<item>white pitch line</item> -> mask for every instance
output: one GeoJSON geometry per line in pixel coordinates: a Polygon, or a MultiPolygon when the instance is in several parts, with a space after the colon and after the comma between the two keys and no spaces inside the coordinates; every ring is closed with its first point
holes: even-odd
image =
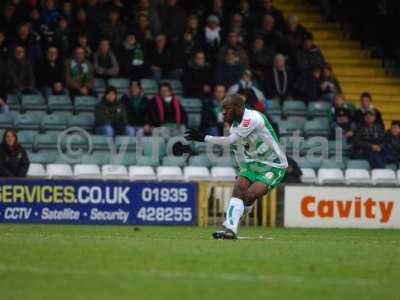
{"type": "Polygon", "coordinates": [[[273,238],[271,237],[258,236],[252,237],[239,236],[238,239],[243,240],[273,240],[273,238]]]}

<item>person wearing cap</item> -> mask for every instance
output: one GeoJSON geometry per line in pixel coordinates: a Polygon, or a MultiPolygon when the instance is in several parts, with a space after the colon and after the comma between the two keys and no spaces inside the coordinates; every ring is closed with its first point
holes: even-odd
{"type": "Polygon", "coordinates": [[[357,127],[354,132],[354,135],[352,143],[352,159],[364,159],[368,160],[372,168],[385,168],[384,140],[385,134],[384,128],[376,121],[376,115],[374,111],[370,110],[366,110],[364,113],[364,123],[359,123],[357,127]]]}
{"type": "Polygon", "coordinates": [[[321,68],[325,63],[325,59],[319,47],[316,46],[313,42],[313,35],[307,32],[304,37],[303,48],[297,52],[296,63],[297,61],[297,67],[300,72],[309,72],[315,68],[321,68]]]}
{"type": "Polygon", "coordinates": [[[387,131],[385,135],[384,147],[385,153],[385,157],[386,163],[396,163],[398,166],[400,162],[400,122],[399,120],[396,120],[392,121],[390,130],[387,131]]]}
{"type": "Polygon", "coordinates": [[[381,112],[373,106],[372,101],[372,96],[371,94],[367,92],[363,92],[360,97],[360,102],[361,106],[360,107],[355,113],[355,120],[357,124],[362,124],[364,121],[364,113],[367,111],[373,111],[375,114],[375,121],[383,127],[384,127],[384,124],[382,119],[381,112]]]}
{"type": "Polygon", "coordinates": [[[331,137],[336,140],[336,131],[340,129],[342,136],[345,141],[350,143],[354,134],[354,124],[352,118],[352,112],[349,110],[343,107],[341,107],[335,111],[335,113],[334,117],[332,121],[331,130],[331,137]]]}

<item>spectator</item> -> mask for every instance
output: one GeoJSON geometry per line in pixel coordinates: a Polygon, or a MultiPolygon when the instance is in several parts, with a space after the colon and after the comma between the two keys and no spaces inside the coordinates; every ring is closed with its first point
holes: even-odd
{"type": "Polygon", "coordinates": [[[217,53],[222,41],[222,28],[220,25],[220,21],[218,17],[214,15],[209,15],[206,21],[206,25],[204,31],[204,33],[202,34],[200,39],[202,43],[202,46],[205,51],[207,55],[207,56],[212,57],[217,53]]]}
{"type": "Polygon", "coordinates": [[[261,24],[261,28],[257,28],[254,35],[257,36],[262,36],[264,40],[265,45],[275,51],[279,50],[281,48],[282,38],[283,38],[281,33],[277,30],[276,31],[275,21],[274,17],[268,14],[266,14],[262,19],[261,24]]]}
{"type": "Polygon", "coordinates": [[[128,93],[124,95],[121,101],[124,105],[127,113],[128,125],[132,127],[137,131],[142,127],[147,124],[147,114],[146,110],[148,103],[148,98],[144,94],[141,87],[140,81],[132,81],[129,89],[128,93]]]}
{"type": "Polygon", "coordinates": [[[228,90],[227,95],[242,94],[246,99],[246,104],[249,108],[257,110],[261,112],[265,112],[264,100],[264,96],[262,92],[256,87],[252,81],[252,75],[251,70],[245,70],[240,80],[237,84],[232,85],[228,90]]]}
{"type": "Polygon", "coordinates": [[[249,0],[240,0],[239,2],[239,6],[238,13],[242,15],[244,28],[248,31],[256,26],[257,22],[257,17],[254,12],[251,8],[249,0]]]}
{"type": "Polygon", "coordinates": [[[64,56],[69,52],[70,48],[71,36],[71,32],[69,24],[67,19],[63,16],[61,16],[58,21],[57,27],[55,28],[54,37],[54,42],[55,46],[59,49],[61,55],[64,56]]]}
{"type": "Polygon", "coordinates": [[[233,49],[228,48],[223,56],[225,57],[224,61],[218,64],[215,70],[215,82],[224,85],[226,89],[239,81],[244,71],[244,65],[240,61],[237,52],[233,49]]]}
{"type": "Polygon", "coordinates": [[[25,150],[18,142],[18,139],[16,133],[9,129],[4,132],[2,144],[0,146],[0,177],[6,178],[13,177],[25,177],[28,171],[29,165],[30,164],[29,159],[25,150]]]}
{"type": "Polygon", "coordinates": [[[125,25],[122,22],[120,17],[120,13],[119,9],[114,8],[109,11],[107,20],[104,24],[101,31],[103,36],[110,40],[111,46],[113,49],[117,49],[120,45],[121,46],[125,38],[127,30],[125,25]]]}
{"type": "Polygon", "coordinates": [[[249,58],[248,58],[246,50],[240,45],[239,41],[239,37],[237,33],[232,31],[228,33],[226,43],[219,51],[218,58],[219,62],[223,61],[226,53],[228,49],[232,49],[235,51],[239,58],[240,63],[246,67],[248,67],[249,63],[249,58]]]}
{"type": "Polygon", "coordinates": [[[140,79],[144,77],[147,77],[148,73],[147,68],[145,64],[144,50],[141,44],[137,41],[135,36],[133,33],[129,33],[126,38],[124,42],[117,52],[117,55],[120,68],[120,72],[121,76],[130,78],[134,80],[140,79]]]}
{"type": "Polygon", "coordinates": [[[259,13],[259,20],[266,15],[270,15],[274,18],[276,25],[279,30],[283,29],[285,24],[283,14],[279,9],[275,8],[273,4],[273,0],[260,0],[260,7],[258,11],[259,13]]]}
{"type": "Polygon", "coordinates": [[[149,125],[156,127],[175,124],[180,125],[185,125],[187,121],[186,113],[183,108],[179,98],[175,95],[173,95],[171,85],[168,83],[162,83],[159,89],[159,93],[150,101],[147,109],[147,113],[149,117],[149,125]]]}
{"type": "Polygon", "coordinates": [[[394,120],[396,121],[392,121],[390,130],[387,131],[385,135],[384,143],[384,147],[385,157],[386,163],[395,163],[398,165],[400,162],[400,121],[394,120]]]}
{"type": "Polygon", "coordinates": [[[185,11],[181,7],[177,6],[177,0],[164,0],[165,3],[160,6],[158,13],[160,21],[161,27],[165,33],[168,38],[175,42],[182,36],[184,31],[185,25],[185,11]]]}
{"type": "Polygon", "coordinates": [[[107,39],[101,39],[98,50],[94,53],[94,68],[95,74],[99,77],[107,80],[111,77],[116,77],[119,72],[119,65],[115,55],[110,48],[110,41],[107,39]]]}
{"type": "Polygon", "coordinates": [[[92,47],[97,44],[99,37],[100,32],[96,30],[95,26],[94,26],[89,22],[87,14],[85,9],[81,8],[77,10],[76,14],[75,19],[71,28],[74,30],[72,34],[73,40],[77,40],[80,35],[86,32],[89,39],[89,45],[92,47]]]}
{"type": "Polygon", "coordinates": [[[188,17],[185,30],[185,33],[189,33],[192,35],[192,39],[194,43],[194,44],[198,44],[200,39],[200,35],[199,22],[198,18],[196,14],[193,14],[188,17]]]}
{"type": "Polygon", "coordinates": [[[157,10],[152,9],[150,4],[150,0],[139,0],[138,6],[134,9],[132,18],[131,19],[132,23],[136,25],[139,23],[139,19],[141,15],[143,15],[147,17],[150,31],[154,33],[159,32],[161,28],[160,23],[160,21],[157,10]]]}
{"type": "Polygon", "coordinates": [[[17,23],[16,8],[14,4],[10,3],[5,3],[3,7],[2,8],[0,19],[0,28],[4,28],[5,30],[6,36],[11,37],[15,36],[15,31],[17,23]]]}
{"type": "Polygon", "coordinates": [[[293,91],[293,76],[290,70],[286,65],[285,58],[282,54],[277,54],[274,59],[274,64],[272,68],[266,70],[264,81],[265,90],[267,98],[271,99],[275,99],[286,100],[292,97],[293,91]]]}
{"type": "Polygon", "coordinates": [[[372,97],[370,93],[366,92],[362,93],[360,98],[361,106],[355,113],[355,121],[358,125],[363,123],[365,119],[363,114],[367,111],[373,111],[375,114],[375,121],[384,128],[384,125],[380,111],[373,106],[372,101],[372,97]]]}
{"type": "Polygon", "coordinates": [[[203,15],[208,22],[209,17],[211,16],[215,16],[219,21],[222,27],[225,28],[226,26],[227,21],[227,17],[228,17],[225,10],[224,9],[224,4],[223,0],[212,0],[211,7],[205,11],[203,15]]]}
{"type": "Polygon", "coordinates": [[[138,23],[137,27],[135,31],[135,35],[138,41],[143,45],[152,41],[153,39],[153,33],[150,27],[148,16],[144,14],[142,14],[138,16],[138,23]]]}
{"type": "Polygon", "coordinates": [[[287,19],[287,25],[283,33],[284,35],[283,46],[285,52],[293,62],[296,58],[297,51],[302,47],[304,39],[307,33],[306,29],[302,26],[299,23],[298,17],[295,15],[289,15],[287,19]]]}
{"type": "Polygon", "coordinates": [[[226,93],[226,90],[224,86],[220,84],[214,86],[212,97],[204,102],[201,118],[200,129],[204,132],[210,135],[217,136],[223,135],[224,123],[222,111],[220,106],[222,101],[225,97],[226,93]]]}
{"type": "Polygon", "coordinates": [[[117,90],[113,87],[108,87],[105,92],[102,100],[97,106],[95,110],[95,130],[96,134],[112,137],[115,135],[119,135],[124,134],[128,136],[135,136],[135,129],[131,126],[128,125],[127,115],[124,104],[118,100],[117,90]]]}
{"type": "Polygon", "coordinates": [[[339,93],[335,97],[334,102],[331,108],[329,115],[330,120],[333,121],[336,117],[337,111],[342,108],[350,112],[350,117],[353,123],[355,123],[354,114],[355,109],[354,108],[353,104],[349,103],[350,102],[345,102],[343,95],[339,93]]]}
{"type": "Polygon", "coordinates": [[[376,120],[376,114],[372,110],[367,110],[364,114],[364,123],[359,123],[354,133],[352,148],[352,158],[357,159],[367,159],[369,162],[372,168],[385,168],[385,158],[383,146],[384,146],[384,141],[385,133],[384,129],[376,120]]]}
{"type": "Polygon", "coordinates": [[[37,81],[37,87],[44,89],[49,88],[51,89],[52,94],[63,94],[65,91],[65,75],[64,64],[61,59],[59,59],[58,49],[54,46],[50,46],[47,51],[46,57],[39,62],[35,68],[37,81]]]}
{"type": "Polygon", "coordinates": [[[42,56],[42,51],[40,43],[40,37],[35,33],[31,31],[29,23],[20,23],[17,28],[17,36],[14,42],[14,47],[17,45],[24,47],[26,51],[26,55],[30,63],[33,64],[37,62],[42,56]]]}
{"type": "Polygon", "coordinates": [[[324,65],[325,61],[324,57],[321,51],[313,42],[313,37],[311,33],[307,33],[304,38],[303,47],[302,49],[298,51],[297,56],[297,67],[301,73],[306,72],[311,72],[313,69],[320,68],[324,65]]]}
{"type": "Polygon", "coordinates": [[[354,133],[354,123],[352,119],[352,112],[348,109],[342,107],[336,110],[331,127],[331,138],[336,140],[337,136],[336,130],[340,130],[341,132],[342,137],[347,143],[351,143],[354,133]]]}
{"type": "Polygon", "coordinates": [[[41,24],[45,26],[51,30],[54,29],[57,23],[57,20],[59,16],[59,12],[56,6],[55,0],[45,0],[43,9],[41,10],[40,17],[41,24]]]}
{"type": "Polygon", "coordinates": [[[92,27],[96,29],[96,31],[100,31],[100,27],[103,21],[106,18],[106,14],[104,10],[101,5],[100,5],[98,0],[87,0],[85,7],[86,13],[87,11],[87,16],[88,20],[92,27]]]}
{"type": "Polygon", "coordinates": [[[287,158],[288,164],[285,175],[284,180],[285,183],[301,183],[301,181],[300,179],[302,175],[302,172],[296,161],[292,158],[288,156],[287,158]]]}
{"type": "Polygon", "coordinates": [[[320,68],[314,68],[310,73],[308,72],[304,73],[299,80],[298,86],[297,88],[300,95],[300,98],[306,103],[313,101],[317,101],[320,99],[321,95],[320,80],[321,82],[321,72],[320,68]]]}
{"type": "Polygon", "coordinates": [[[273,62],[276,52],[272,47],[265,47],[265,43],[262,36],[256,36],[253,42],[253,48],[252,46],[249,53],[250,61],[250,66],[256,75],[257,79],[262,79],[263,77],[264,70],[268,68],[272,68],[273,62]]]}
{"type": "Polygon", "coordinates": [[[239,43],[243,45],[247,45],[248,39],[248,31],[244,26],[243,17],[240,13],[236,13],[231,16],[231,19],[229,29],[230,32],[235,32],[238,37],[238,39],[239,43]]]}
{"type": "Polygon", "coordinates": [[[206,62],[205,52],[201,51],[197,51],[194,55],[192,60],[189,63],[187,69],[186,69],[182,78],[183,85],[186,97],[193,97],[202,98],[211,92],[212,77],[210,79],[211,69],[206,62]]]}
{"type": "Polygon", "coordinates": [[[83,48],[85,53],[85,58],[90,61],[92,60],[93,52],[93,51],[90,45],[89,44],[89,40],[88,36],[86,32],[83,32],[78,35],[77,44],[77,46],[83,48]]]}
{"type": "Polygon", "coordinates": [[[5,29],[0,27],[0,60],[6,60],[9,54],[9,48],[6,41],[6,31],[5,29]]]}
{"type": "Polygon", "coordinates": [[[34,93],[35,83],[35,79],[32,66],[26,56],[26,52],[24,46],[17,45],[14,49],[14,55],[9,58],[7,65],[8,73],[10,77],[11,90],[16,93],[34,93]]]}
{"type": "Polygon", "coordinates": [[[68,87],[70,91],[73,96],[78,95],[88,95],[92,93],[93,83],[93,69],[92,65],[85,57],[85,51],[82,47],[77,46],[74,51],[73,58],[66,60],[66,82],[68,87]]]}
{"type": "Polygon", "coordinates": [[[331,66],[327,64],[322,67],[322,72],[320,86],[322,94],[322,98],[323,100],[333,102],[337,94],[341,93],[341,90],[340,85],[334,74],[331,66]]]}

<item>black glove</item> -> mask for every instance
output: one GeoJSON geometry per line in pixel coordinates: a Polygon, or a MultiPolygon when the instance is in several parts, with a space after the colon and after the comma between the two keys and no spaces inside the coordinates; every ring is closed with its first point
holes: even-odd
{"type": "Polygon", "coordinates": [[[194,129],[187,129],[189,130],[185,131],[185,139],[189,141],[191,141],[204,142],[205,138],[205,135],[201,133],[194,129]]]}

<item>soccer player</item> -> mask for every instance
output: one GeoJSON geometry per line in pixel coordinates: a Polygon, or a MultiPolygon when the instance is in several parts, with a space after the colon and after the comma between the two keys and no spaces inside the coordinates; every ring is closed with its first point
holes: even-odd
{"type": "Polygon", "coordinates": [[[267,118],[261,113],[257,111],[245,108],[245,98],[237,94],[226,97],[222,102],[222,106],[224,121],[231,125],[229,136],[218,137],[216,136],[204,135],[194,129],[190,129],[185,132],[185,138],[190,141],[196,141],[222,145],[230,145],[234,153],[240,169],[239,175],[234,185],[233,191],[226,214],[226,219],[222,226],[222,229],[212,234],[215,239],[236,239],[237,235],[238,227],[241,217],[251,211],[256,200],[266,194],[282,181],[287,167],[287,159],[280,146],[277,136],[267,118]]]}

